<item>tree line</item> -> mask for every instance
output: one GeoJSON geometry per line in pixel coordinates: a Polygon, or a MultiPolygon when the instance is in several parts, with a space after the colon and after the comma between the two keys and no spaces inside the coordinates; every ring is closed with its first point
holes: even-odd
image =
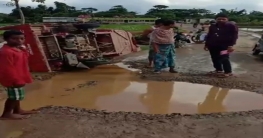
{"type": "MultiPolygon", "coordinates": [[[[67,3],[59,2],[55,1],[54,3],[55,7],[47,7],[47,5],[41,4],[36,7],[26,6],[28,7],[21,7],[15,3],[9,3],[9,6],[15,6],[15,7],[10,14],[6,14],[0,13],[0,23],[10,23],[25,22],[27,23],[42,22],[42,17],[76,17],[80,15],[87,14],[93,17],[127,17],[131,18],[140,17],[156,17],[177,20],[193,19],[210,18],[214,18],[216,13],[206,9],[172,9],[165,5],[155,5],[144,14],[140,15],[135,11],[131,11],[126,8],[122,5],[116,5],[106,11],[99,11],[94,7],[84,7],[78,10],[76,7],[65,4],[67,3]],[[20,16],[25,16],[23,17],[20,16]]],[[[221,9],[220,12],[225,13],[229,16],[230,20],[240,23],[259,24],[263,24],[263,12],[258,11],[254,11],[248,12],[244,9],[240,10],[236,9],[221,9]]],[[[45,0],[34,0],[37,2],[43,3],[45,0]]]]}

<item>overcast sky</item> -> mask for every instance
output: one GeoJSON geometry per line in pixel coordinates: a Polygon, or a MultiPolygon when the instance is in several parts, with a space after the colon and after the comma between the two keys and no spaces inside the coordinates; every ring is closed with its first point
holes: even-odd
{"type": "MultiPolygon", "coordinates": [[[[169,6],[171,8],[205,8],[215,12],[220,11],[218,10],[222,8],[229,9],[235,9],[233,8],[241,9],[245,9],[248,11],[256,10],[263,11],[263,0],[57,0],[57,1],[66,3],[69,5],[74,6],[78,8],[91,7],[97,8],[99,10],[107,10],[113,6],[116,5],[122,5],[128,9],[129,10],[135,11],[141,14],[145,13],[146,11],[154,5],[161,4],[169,6]]],[[[12,8],[6,7],[3,5],[5,1],[9,1],[7,0],[0,0],[0,12],[6,13],[10,12],[12,8]]],[[[32,3],[31,0],[20,0],[20,4],[23,6],[35,6],[38,4],[36,3],[32,3]]],[[[53,5],[54,0],[46,0],[46,5],[50,6],[54,6],[53,5]]]]}

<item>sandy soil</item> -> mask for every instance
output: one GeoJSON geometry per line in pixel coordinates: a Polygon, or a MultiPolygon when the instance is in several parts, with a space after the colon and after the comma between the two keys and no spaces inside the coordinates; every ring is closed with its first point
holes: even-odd
{"type": "Polygon", "coordinates": [[[121,112],[115,113],[110,113],[99,111],[87,111],[83,109],[78,109],[63,107],[52,107],[48,108],[41,109],[41,114],[34,116],[29,120],[21,121],[25,124],[31,124],[24,128],[24,133],[21,138],[86,138],[94,137],[99,138],[150,138],[232,138],[236,137],[241,138],[262,138],[262,123],[263,119],[262,115],[263,111],[216,114],[204,115],[182,115],[178,114],[164,115],[152,115],[137,113],[125,113],[121,112]]]}
{"type": "MultiPolygon", "coordinates": [[[[203,115],[199,114],[191,115],[172,114],[168,115],[154,115],[138,113],[127,113],[123,112],[109,113],[104,111],[88,110],[78,108],[62,107],[47,107],[39,109],[41,113],[31,116],[31,118],[26,120],[12,122],[0,121],[0,136],[6,136],[11,135],[6,133],[12,131],[16,132],[17,137],[24,138],[88,138],[92,137],[101,138],[236,138],[261,138],[263,135],[263,128],[262,124],[263,120],[263,110],[244,112],[211,114],[203,115]]],[[[206,76],[205,73],[213,69],[211,65],[209,54],[202,50],[202,45],[194,45],[191,47],[178,50],[177,63],[179,74],[173,75],[165,72],[159,75],[153,75],[151,70],[144,68],[144,66],[147,61],[143,59],[138,60],[138,56],[146,52],[136,53],[136,61],[127,61],[126,63],[136,68],[142,69],[141,78],[144,79],[162,81],[184,81],[196,83],[202,83],[214,85],[227,88],[237,88],[262,93],[260,90],[262,83],[262,78],[263,72],[261,68],[263,64],[260,57],[254,57],[249,54],[256,39],[246,34],[241,34],[236,48],[236,52],[231,55],[233,67],[236,76],[228,79],[220,79],[206,76]]]]}

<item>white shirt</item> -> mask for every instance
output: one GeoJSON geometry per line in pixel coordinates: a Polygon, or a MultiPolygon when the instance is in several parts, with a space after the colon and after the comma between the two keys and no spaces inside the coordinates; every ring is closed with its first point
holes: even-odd
{"type": "MultiPolygon", "coordinates": [[[[152,31],[149,35],[148,33],[148,37],[150,38],[150,43],[152,39],[152,31]]],[[[152,27],[153,30],[157,28],[153,26],[152,27]]]]}
{"type": "Polygon", "coordinates": [[[3,47],[4,44],[6,44],[6,42],[2,42],[1,44],[0,42],[0,48],[3,47]]]}

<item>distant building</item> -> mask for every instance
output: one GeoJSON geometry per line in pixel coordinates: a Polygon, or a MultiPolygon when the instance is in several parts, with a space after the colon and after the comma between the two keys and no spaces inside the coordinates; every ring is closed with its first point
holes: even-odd
{"type": "Polygon", "coordinates": [[[211,21],[215,19],[209,18],[202,18],[204,19],[200,19],[199,22],[200,23],[210,22],[211,21]]]}
{"type": "Polygon", "coordinates": [[[194,23],[201,23],[210,22],[210,21],[215,19],[210,18],[203,18],[201,19],[185,19],[185,23],[193,24],[194,23]]]}
{"type": "MultiPolygon", "coordinates": [[[[159,18],[122,18],[124,17],[111,18],[95,17],[91,19],[101,23],[110,24],[142,24],[154,24],[155,20],[159,18]]],[[[43,17],[43,23],[71,23],[78,22],[79,20],[79,18],[77,17],[43,17]]],[[[86,19],[89,20],[90,20],[90,18],[86,19]]]]}

